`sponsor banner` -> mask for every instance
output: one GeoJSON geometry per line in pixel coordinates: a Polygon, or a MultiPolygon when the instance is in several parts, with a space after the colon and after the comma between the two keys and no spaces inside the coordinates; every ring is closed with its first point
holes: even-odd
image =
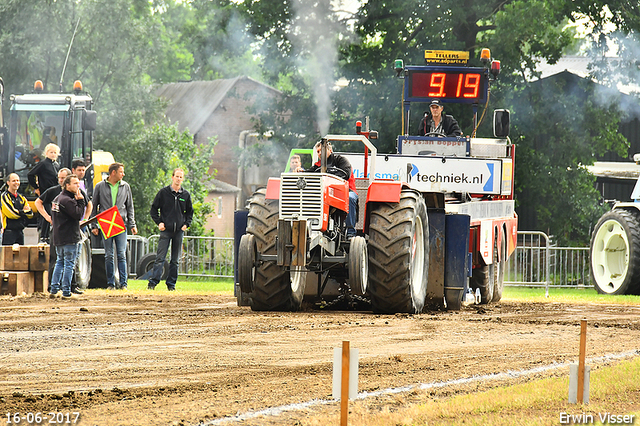
{"type": "Polygon", "coordinates": [[[512,182],[513,176],[512,177],[513,168],[513,164],[511,159],[503,159],[503,167],[502,190],[502,195],[510,195],[511,193],[512,182]]]}
{"type": "Polygon", "coordinates": [[[457,204],[453,203],[444,205],[447,213],[453,213],[469,215],[472,222],[485,219],[496,218],[513,218],[515,209],[513,200],[483,200],[481,201],[477,201],[457,204]]]}
{"type": "Polygon", "coordinates": [[[441,138],[408,136],[400,136],[398,150],[404,155],[433,155],[456,156],[466,157],[468,150],[469,143],[466,139],[450,138],[441,138]]]}
{"type": "Polygon", "coordinates": [[[493,241],[493,224],[492,220],[482,220],[480,228],[480,248],[481,254],[486,264],[488,265],[493,263],[493,250],[494,246],[493,241]]]}
{"type": "Polygon", "coordinates": [[[457,51],[435,50],[425,50],[425,60],[427,64],[443,64],[447,65],[458,64],[467,64],[469,57],[469,51],[457,51]]]}
{"type": "MultiPolygon", "coordinates": [[[[478,194],[491,194],[500,195],[502,186],[502,174],[503,168],[501,160],[470,158],[452,158],[398,155],[387,155],[379,154],[376,159],[375,179],[389,179],[408,182],[411,187],[423,192],[468,192],[478,194]]],[[[360,154],[342,154],[351,162],[355,178],[369,177],[364,175],[364,156],[360,154]]]]}

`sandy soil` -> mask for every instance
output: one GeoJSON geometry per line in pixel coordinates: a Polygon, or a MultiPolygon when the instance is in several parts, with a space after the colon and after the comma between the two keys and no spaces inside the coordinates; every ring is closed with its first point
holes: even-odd
{"type": "MultiPolygon", "coordinates": [[[[377,315],[366,312],[309,311],[297,313],[256,313],[245,307],[237,307],[232,296],[188,296],[179,294],[132,294],[94,290],[76,300],[51,300],[40,294],[28,297],[0,297],[0,414],[5,424],[8,413],[81,413],[77,425],[192,425],[253,410],[332,397],[332,352],[344,339],[360,351],[359,384],[360,392],[502,372],[577,360],[580,318],[589,319],[587,351],[591,357],[640,349],[640,306],[504,302],[492,307],[466,307],[459,312],[436,311],[415,315],[377,315]]],[[[314,410],[234,423],[302,425],[314,410]]]]}

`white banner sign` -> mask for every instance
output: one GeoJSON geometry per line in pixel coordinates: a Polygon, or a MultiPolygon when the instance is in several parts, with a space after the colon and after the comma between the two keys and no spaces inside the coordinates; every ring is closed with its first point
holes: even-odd
{"type": "MultiPolygon", "coordinates": [[[[387,155],[377,155],[375,175],[375,179],[389,179],[407,182],[414,188],[422,192],[468,192],[478,194],[501,194],[503,165],[501,160],[462,157],[460,158],[421,156],[387,155]]],[[[347,153],[342,155],[350,160],[355,178],[364,178],[364,155],[347,153]]]]}

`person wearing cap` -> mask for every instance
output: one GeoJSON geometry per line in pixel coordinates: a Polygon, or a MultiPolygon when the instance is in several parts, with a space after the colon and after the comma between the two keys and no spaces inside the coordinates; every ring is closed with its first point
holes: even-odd
{"type": "Polygon", "coordinates": [[[420,123],[418,130],[418,136],[424,136],[433,133],[439,134],[443,136],[452,137],[461,136],[462,132],[456,119],[451,115],[443,114],[443,110],[444,108],[439,99],[433,99],[430,104],[430,111],[426,111],[423,118],[420,123]]]}

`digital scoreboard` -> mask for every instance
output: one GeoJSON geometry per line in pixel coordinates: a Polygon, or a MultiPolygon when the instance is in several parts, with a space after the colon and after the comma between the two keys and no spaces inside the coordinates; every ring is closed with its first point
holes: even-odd
{"type": "Polygon", "coordinates": [[[450,67],[427,71],[422,67],[413,70],[407,66],[408,75],[405,81],[407,88],[406,95],[410,100],[427,102],[435,98],[440,99],[444,102],[467,103],[480,103],[486,100],[488,85],[488,78],[486,70],[482,68],[470,68],[450,67]]]}

